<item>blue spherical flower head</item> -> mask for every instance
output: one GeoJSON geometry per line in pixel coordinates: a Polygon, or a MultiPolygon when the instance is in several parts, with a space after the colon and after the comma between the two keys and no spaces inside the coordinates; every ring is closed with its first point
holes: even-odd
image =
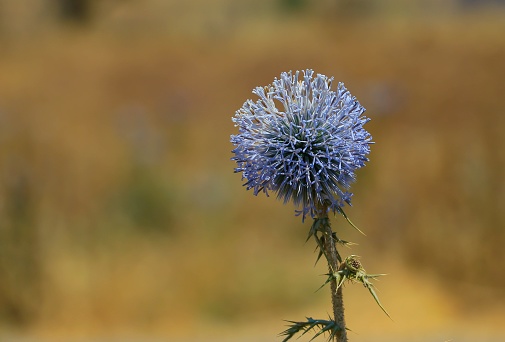
{"type": "Polygon", "coordinates": [[[355,178],[355,171],[365,165],[369,151],[372,137],[362,126],[370,120],[362,115],[365,110],[347,90],[342,83],[338,84],[336,91],[331,90],[333,78],[318,74],[314,77],[314,71],[309,69],[302,72],[284,73],[269,86],[257,88],[252,92],[260,98],[256,102],[248,99],[236,113],[232,120],[239,129],[239,134],[231,136],[231,141],[235,146],[233,159],[238,164],[234,172],[241,172],[247,189],[253,189],[255,195],[263,191],[267,196],[269,191],[276,192],[278,197],[286,202],[291,200],[301,208],[300,213],[316,217],[322,208],[339,212],[346,202],[350,206],[352,193],[347,191],[355,178]]]}

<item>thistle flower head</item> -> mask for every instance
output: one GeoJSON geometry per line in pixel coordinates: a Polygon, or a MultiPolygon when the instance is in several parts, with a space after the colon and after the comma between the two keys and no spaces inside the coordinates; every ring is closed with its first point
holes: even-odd
{"type": "Polygon", "coordinates": [[[234,171],[242,173],[247,189],[253,189],[255,195],[272,191],[277,193],[277,197],[287,202],[291,200],[300,208],[300,214],[316,217],[321,207],[334,211],[351,202],[350,184],[355,180],[355,171],[365,165],[372,141],[370,135],[362,126],[370,120],[362,115],[365,110],[347,90],[342,83],[338,83],[336,91],[331,90],[333,79],[320,74],[314,76],[314,72],[309,69],[302,72],[284,73],[270,85],[253,89],[253,93],[259,97],[258,101],[247,100],[236,113],[232,120],[239,129],[239,134],[231,136],[231,141],[235,146],[233,159],[238,164],[234,171]]]}

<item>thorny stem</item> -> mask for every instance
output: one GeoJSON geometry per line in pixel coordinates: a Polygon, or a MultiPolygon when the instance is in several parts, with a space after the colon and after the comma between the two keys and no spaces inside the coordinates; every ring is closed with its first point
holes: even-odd
{"type": "MultiPolygon", "coordinates": [[[[318,219],[324,219],[325,224],[323,225],[322,230],[325,238],[324,241],[324,253],[328,262],[329,272],[332,273],[337,271],[339,266],[338,255],[335,240],[332,235],[331,227],[328,219],[327,208],[326,206],[322,206],[319,211],[318,219]]],[[[343,301],[342,286],[337,289],[337,284],[335,279],[332,279],[330,283],[332,303],[334,319],[337,324],[341,328],[335,336],[337,342],[348,342],[345,322],[343,301]]]]}

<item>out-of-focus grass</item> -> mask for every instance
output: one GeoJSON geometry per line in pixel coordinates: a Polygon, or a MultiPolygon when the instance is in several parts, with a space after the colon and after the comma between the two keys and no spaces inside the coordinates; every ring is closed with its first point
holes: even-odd
{"type": "Polygon", "coordinates": [[[387,15],[345,18],[318,14],[275,17],[260,6],[251,16],[238,7],[225,18],[244,18],[243,22],[224,20],[219,11],[203,18],[217,18],[200,26],[180,19],[181,32],[136,26],[134,11],[125,6],[111,17],[122,25],[108,27],[105,20],[84,29],[46,32],[35,39],[5,40],[6,52],[0,59],[0,318],[7,327],[20,326],[55,336],[145,332],[173,336],[226,336],[231,330],[277,332],[283,329],[281,319],[301,319],[305,315],[325,315],[329,308],[326,289],[313,293],[324,279],[324,265],[313,267],[312,243],[303,244],[310,224],[293,216],[293,208],[263,196],[255,198],[241,187],[240,175],[232,174],[230,135],[235,132],[230,118],[257,85],[268,85],[281,71],[310,68],[342,81],[367,109],[372,121],[367,125],[375,140],[369,165],[359,172],[351,218],[368,234],[360,237],[341,221],[334,223],[342,236],[359,243],[351,252],[362,255],[368,271],[393,273],[379,284],[381,299],[397,323],[393,325],[384,317],[364,289],[346,288],[348,319],[353,330],[399,335],[453,332],[472,321],[487,329],[500,329],[497,310],[504,302],[503,262],[505,186],[502,179],[505,160],[503,133],[505,58],[504,23],[499,13],[410,17],[387,15]]]}

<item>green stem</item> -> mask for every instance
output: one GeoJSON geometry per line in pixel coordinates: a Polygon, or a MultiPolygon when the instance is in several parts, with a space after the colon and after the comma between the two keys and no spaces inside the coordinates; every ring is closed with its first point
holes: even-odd
{"type": "MultiPolygon", "coordinates": [[[[329,222],[326,207],[322,207],[319,213],[319,219],[323,219],[324,225],[323,223],[322,231],[324,235],[324,253],[328,262],[329,272],[332,273],[337,271],[339,266],[338,253],[336,247],[336,242],[333,237],[330,223],[329,222]]],[[[332,279],[330,283],[333,312],[335,322],[341,327],[335,336],[335,340],[338,342],[348,342],[344,313],[344,308],[343,301],[342,286],[337,289],[337,284],[335,279],[332,279]]]]}

